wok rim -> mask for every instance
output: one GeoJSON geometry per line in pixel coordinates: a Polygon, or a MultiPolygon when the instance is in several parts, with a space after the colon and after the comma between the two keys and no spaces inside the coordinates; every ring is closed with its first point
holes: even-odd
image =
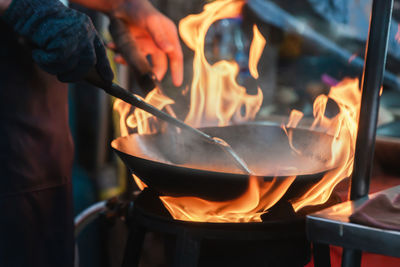
{"type": "MultiPolygon", "coordinates": [[[[111,146],[114,152],[123,154],[127,157],[133,158],[146,161],[164,166],[171,168],[171,167],[180,169],[183,171],[203,173],[206,175],[214,174],[215,175],[229,175],[232,179],[234,175],[236,177],[233,179],[243,179],[243,177],[249,178],[247,177],[253,176],[259,178],[263,178],[266,182],[275,178],[280,179],[284,179],[291,176],[296,176],[296,180],[301,176],[303,181],[303,179],[307,179],[308,177],[323,176],[328,172],[332,171],[338,168],[338,166],[331,167],[319,172],[309,173],[297,175],[280,175],[274,176],[266,175],[268,176],[256,175],[249,175],[242,173],[223,172],[219,171],[211,170],[198,169],[179,165],[172,163],[168,163],[145,158],[129,154],[117,149],[112,144],[118,140],[128,137],[126,136],[115,138],[111,143],[111,146]]],[[[214,126],[197,128],[200,130],[203,130],[209,128],[219,128],[236,126],[275,126],[280,127],[280,125],[276,123],[270,122],[249,122],[241,124],[236,124],[224,126],[214,126]]],[[[312,130],[300,127],[293,128],[289,127],[286,129],[293,129],[311,132],[316,133],[323,134],[332,138],[337,138],[321,131],[312,130]]],[[[133,175],[134,171],[131,170],[130,166],[124,163],[128,168],[133,175]]],[[[138,135],[140,134],[134,133],[133,135],[138,135]]],[[[124,160],[121,158],[122,162],[124,160]]]]}

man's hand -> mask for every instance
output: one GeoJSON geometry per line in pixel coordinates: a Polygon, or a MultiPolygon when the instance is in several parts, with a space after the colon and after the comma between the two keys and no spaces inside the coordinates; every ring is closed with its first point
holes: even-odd
{"type": "Polygon", "coordinates": [[[12,27],[17,33],[26,38],[32,43],[33,49],[32,55],[34,60],[41,68],[50,73],[56,75],[60,81],[67,82],[73,82],[82,80],[91,68],[95,67],[98,73],[102,76],[104,80],[109,81],[113,80],[113,74],[108,61],[104,47],[91,21],[86,15],[65,6],[57,0],[13,0],[1,18],[12,27]]]}
{"type": "Polygon", "coordinates": [[[134,38],[141,52],[145,55],[150,55],[153,66],[153,71],[159,80],[163,78],[168,68],[168,58],[170,65],[172,79],[175,86],[181,86],[183,78],[183,56],[175,24],[157,10],[146,0],[126,0],[114,9],[113,15],[127,23],[134,38]]]}

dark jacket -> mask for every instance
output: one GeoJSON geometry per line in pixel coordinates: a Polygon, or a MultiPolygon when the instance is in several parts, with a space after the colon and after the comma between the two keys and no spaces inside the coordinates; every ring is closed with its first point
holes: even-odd
{"type": "Polygon", "coordinates": [[[72,266],[73,242],[73,224],[70,180],[73,154],[73,148],[71,136],[68,124],[68,94],[67,85],[59,82],[56,78],[42,71],[32,62],[30,48],[20,37],[16,36],[10,28],[0,21],[0,207],[1,211],[0,222],[0,266],[72,266]]]}

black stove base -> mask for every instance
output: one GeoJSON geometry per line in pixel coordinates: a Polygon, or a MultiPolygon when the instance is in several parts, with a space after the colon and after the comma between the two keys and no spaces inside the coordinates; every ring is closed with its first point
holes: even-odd
{"type": "Polygon", "coordinates": [[[166,257],[164,266],[183,267],[197,267],[230,266],[234,267],[269,266],[304,266],[310,261],[310,245],[305,235],[305,222],[303,217],[292,216],[291,219],[276,219],[270,218],[266,221],[258,223],[206,223],[179,221],[172,218],[159,199],[157,195],[149,190],[144,190],[135,201],[128,222],[130,229],[128,240],[124,255],[123,267],[139,266],[145,235],[149,232],[155,232],[163,236],[166,257]]]}

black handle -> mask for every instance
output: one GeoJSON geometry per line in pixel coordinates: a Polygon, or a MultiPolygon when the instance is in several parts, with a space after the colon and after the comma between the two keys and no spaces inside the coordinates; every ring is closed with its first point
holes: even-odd
{"type": "Polygon", "coordinates": [[[146,95],[156,87],[155,78],[150,65],[148,61],[145,56],[141,54],[139,50],[135,40],[131,36],[128,28],[122,20],[117,18],[111,14],[109,14],[110,21],[109,30],[115,44],[117,50],[123,57],[126,61],[130,68],[132,69],[138,84],[145,95],[146,95]]]}

